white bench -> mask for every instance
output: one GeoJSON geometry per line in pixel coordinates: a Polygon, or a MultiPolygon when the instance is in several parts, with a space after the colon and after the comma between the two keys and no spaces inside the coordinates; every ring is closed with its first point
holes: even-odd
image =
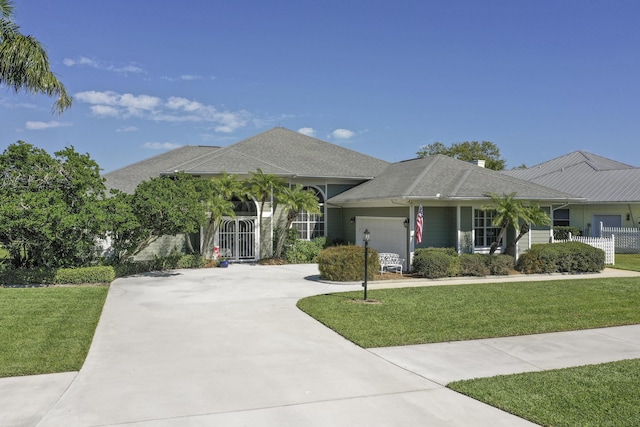
{"type": "Polygon", "coordinates": [[[399,273],[402,276],[403,264],[404,259],[399,258],[399,254],[391,253],[379,253],[380,273],[384,273],[384,271],[399,273]]]}

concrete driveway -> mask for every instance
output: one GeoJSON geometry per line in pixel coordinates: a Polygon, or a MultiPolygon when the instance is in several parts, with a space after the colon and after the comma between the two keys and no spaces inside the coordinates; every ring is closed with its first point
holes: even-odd
{"type": "Polygon", "coordinates": [[[36,425],[40,427],[105,426],[388,426],[514,426],[531,424],[513,416],[458,394],[352,344],[298,310],[294,303],[304,296],[339,290],[361,289],[359,285],[328,285],[309,279],[317,275],[317,265],[266,266],[233,265],[227,269],[183,270],[167,274],[155,274],[116,280],[111,287],[88,358],[79,374],[59,374],[66,387],[52,407],[39,408],[45,414],[39,424],[33,414],[19,419],[3,418],[7,425],[36,425]]]}
{"type": "MultiPolygon", "coordinates": [[[[115,280],[111,287],[87,360],[80,372],[0,379],[0,427],[138,426],[142,427],[213,426],[521,426],[533,424],[444,388],[452,380],[561,367],[640,357],[640,325],[565,333],[365,350],[352,344],[298,310],[295,302],[305,296],[338,291],[363,290],[359,284],[328,284],[317,281],[317,265],[258,266],[234,264],[227,269],[183,270],[115,280]]],[[[485,279],[421,283],[417,281],[377,282],[371,288],[484,282],[485,279]]],[[[638,274],[608,269],[598,276],[633,276],[638,274]]],[[[498,280],[526,280],[523,276],[498,280]]]]}

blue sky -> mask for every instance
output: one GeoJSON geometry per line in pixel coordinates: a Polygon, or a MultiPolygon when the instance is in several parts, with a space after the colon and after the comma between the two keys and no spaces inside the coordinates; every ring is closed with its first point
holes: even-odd
{"type": "Polygon", "coordinates": [[[20,139],[52,152],[72,145],[81,153],[89,153],[106,172],[183,145],[227,145],[279,125],[392,162],[412,158],[420,147],[435,142],[494,141],[510,168],[524,164],[530,166],[576,150],[584,150],[640,167],[640,3],[636,0],[496,0],[406,1],[214,0],[164,1],[14,0],[16,20],[24,34],[32,34],[47,47],[53,70],[74,97],[74,107],[60,116],[51,114],[52,98],[14,93],[0,87],[0,151],[20,139]]]}

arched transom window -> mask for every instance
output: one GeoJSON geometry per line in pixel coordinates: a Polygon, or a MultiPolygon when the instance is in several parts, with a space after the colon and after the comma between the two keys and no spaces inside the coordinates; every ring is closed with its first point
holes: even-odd
{"type": "Polygon", "coordinates": [[[300,211],[292,224],[292,228],[298,230],[299,238],[306,240],[311,240],[318,237],[325,237],[324,202],[324,196],[321,190],[315,187],[308,186],[302,189],[313,191],[318,201],[321,214],[311,214],[307,211],[300,211]]]}

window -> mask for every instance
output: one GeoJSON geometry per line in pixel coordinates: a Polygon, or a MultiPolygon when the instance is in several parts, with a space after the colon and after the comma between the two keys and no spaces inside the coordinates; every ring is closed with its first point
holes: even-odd
{"type": "Polygon", "coordinates": [[[496,213],[494,210],[474,210],[474,225],[475,237],[474,246],[479,247],[488,247],[497,240],[501,228],[493,226],[493,219],[496,213]]]}
{"type": "Polygon", "coordinates": [[[553,212],[553,226],[569,226],[570,224],[570,210],[568,209],[558,209],[553,212]]]}
{"type": "Polygon", "coordinates": [[[314,187],[304,187],[304,190],[309,190],[313,191],[318,201],[321,213],[319,214],[311,214],[307,211],[300,211],[292,224],[292,228],[298,230],[299,238],[305,240],[311,240],[318,237],[322,237],[325,235],[324,212],[324,197],[321,191],[314,187]]]}

